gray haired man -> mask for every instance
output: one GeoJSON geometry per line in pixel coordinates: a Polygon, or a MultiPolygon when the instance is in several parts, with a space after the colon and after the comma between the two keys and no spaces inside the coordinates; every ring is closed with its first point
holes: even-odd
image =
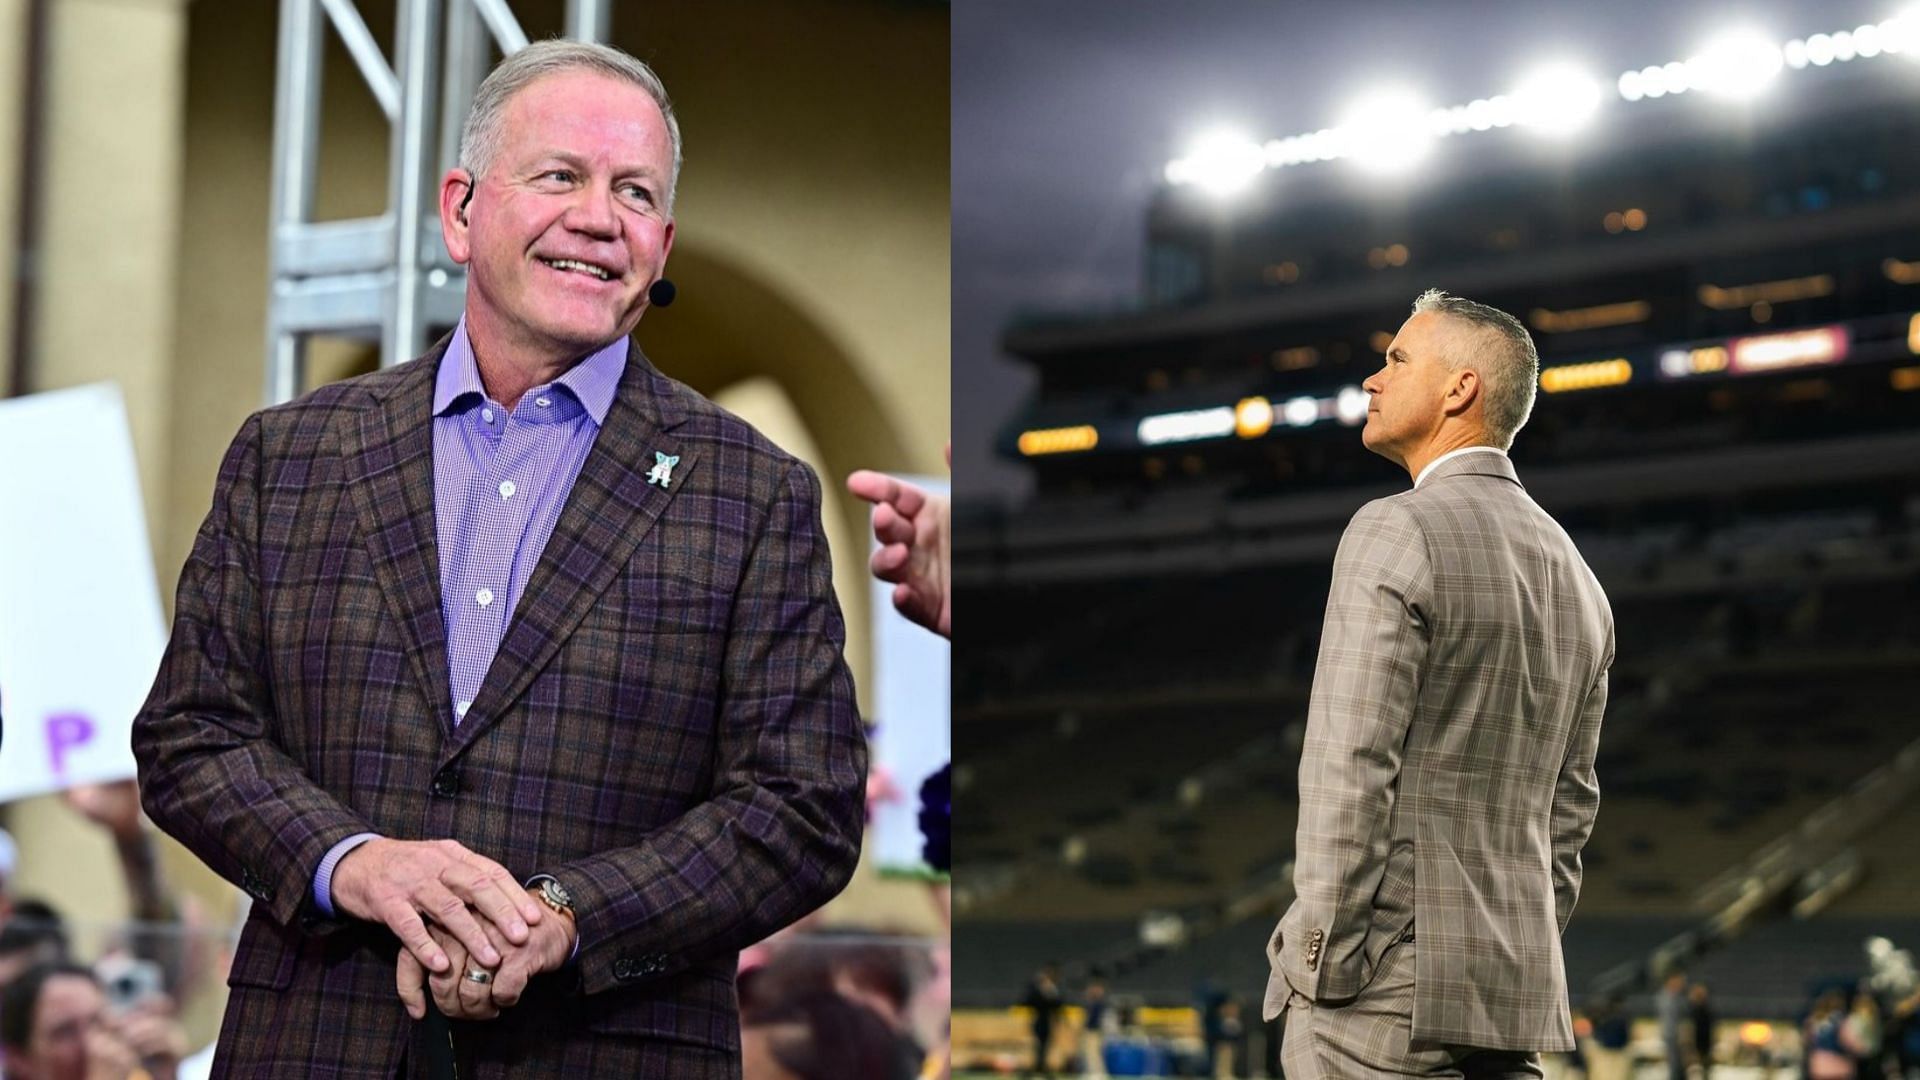
{"type": "Polygon", "coordinates": [[[742,1068],[734,977],[738,951],[802,917],[841,890],[858,864],[866,761],[813,471],[742,421],[657,370],[630,338],[670,255],[680,136],[667,95],[648,67],[606,46],[542,41],[507,58],[479,88],[456,167],[441,178],[439,218],[449,255],[468,270],[465,310],[453,333],[416,361],[335,384],[250,418],[223,462],[211,512],[181,577],[174,634],[133,741],[153,819],[255,900],[234,957],[214,1076],[390,1080],[452,1063],[466,1077],[644,1077],[737,1080],[742,1068]]]}
{"type": "Polygon", "coordinates": [[[1574,1048],[1560,941],[1578,894],[1583,848],[1600,802],[1594,764],[1613,653],[1613,623],[1606,596],[1564,531],[1528,497],[1505,453],[1533,407],[1539,360],[1523,326],[1506,313],[1433,290],[1420,297],[1365,389],[1372,396],[1362,443],[1407,470],[1414,489],[1367,504],[1353,517],[1336,556],[1301,765],[1294,903],[1271,938],[1266,1018],[1287,1014],[1285,1062],[1288,1077],[1540,1076],[1538,1052],[1574,1048]]]}

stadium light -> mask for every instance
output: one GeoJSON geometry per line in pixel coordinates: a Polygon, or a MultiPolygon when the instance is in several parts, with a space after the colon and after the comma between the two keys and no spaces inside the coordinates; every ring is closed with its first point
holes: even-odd
{"type": "Polygon", "coordinates": [[[1887,53],[1902,54],[1909,60],[1920,61],[1920,4],[1902,11],[1879,25],[1882,50],[1887,53]]]}
{"type": "Polygon", "coordinates": [[[1544,66],[1527,75],[1511,95],[1516,119],[1521,125],[1541,134],[1556,137],[1566,137],[1583,128],[1592,120],[1600,105],[1601,91],[1599,83],[1578,66],[1562,62],[1544,66]]]}
{"type": "Polygon", "coordinates": [[[1241,400],[1235,408],[1236,428],[1237,434],[1244,439],[1258,438],[1268,433],[1273,426],[1274,410],[1269,400],[1265,397],[1255,396],[1241,400]]]}
{"type": "Polygon", "coordinates": [[[1091,424],[1070,427],[1026,430],[1020,434],[1017,441],[1019,451],[1022,455],[1030,457],[1052,454],[1080,452],[1094,449],[1098,444],[1098,432],[1091,424]]]}
{"type": "MultiPolygon", "coordinates": [[[[1749,30],[1730,31],[1716,39],[1701,52],[1684,63],[1684,84],[1687,89],[1701,90],[1729,100],[1750,100],[1764,92],[1784,65],[1783,49],[1771,40],[1749,30]]],[[[1849,59],[1853,53],[1849,43],[1847,50],[1849,59]]],[[[1810,40],[1809,57],[1814,59],[1810,40]]]]}
{"type": "Polygon", "coordinates": [[[1311,396],[1298,396],[1285,403],[1283,414],[1287,423],[1295,427],[1309,427],[1319,418],[1320,410],[1319,402],[1311,396]]]}
{"type": "MultiPolygon", "coordinates": [[[[1350,157],[1367,170],[1382,173],[1403,172],[1422,158],[1438,138],[1488,131],[1516,124],[1538,131],[1564,134],[1577,129],[1598,110],[1605,87],[1564,68],[1538,70],[1512,92],[1453,106],[1426,107],[1404,89],[1373,94],[1347,113],[1341,125],[1257,143],[1239,135],[1217,135],[1201,141],[1188,156],[1168,163],[1164,172],[1169,183],[1200,185],[1224,195],[1244,189],[1260,171],[1350,157]]],[[[1749,100],[1763,93],[1787,67],[1797,71],[1883,55],[1898,55],[1920,63],[1920,3],[1911,3],[1884,21],[1780,42],[1748,29],[1728,31],[1689,58],[1622,72],[1613,82],[1620,99],[1630,103],[1700,91],[1731,100],[1749,100]]]]}
{"type": "Polygon", "coordinates": [[[1632,377],[1632,364],[1623,357],[1599,361],[1554,366],[1543,369],[1540,376],[1540,388],[1547,394],[1617,386],[1628,383],[1632,377]]]}
{"type": "Polygon", "coordinates": [[[1217,130],[1204,135],[1196,141],[1187,156],[1168,163],[1166,177],[1172,184],[1192,183],[1216,196],[1227,197],[1244,190],[1268,164],[1268,149],[1235,131],[1217,130]]]}
{"type": "Polygon", "coordinates": [[[1849,339],[1844,327],[1829,326],[1804,330],[1732,339],[1730,346],[1731,359],[1730,370],[1735,374],[1747,374],[1843,362],[1848,353],[1849,339]]]}
{"type": "Polygon", "coordinates": [[[1393,88],[1375,92],[1357,102],[1346,112],[1337,128],[1343,156],[1350,158],[1364,170],[1377,174],[1403,173],[1426,156],[1435,139],[1430,117],[1433,110],[1409,90],[1393,88]]]}
{"type": "Polygon", "coordinates": [[[1234,408],[1223,406],[1213,408],[1152,415],[1141,419],[1135,428],[1140,445],[1149,446],[1224,437],[1235,433],[1237,421],[1234,408]]]}
{"type": "Polygon", "coordinates": [[[1346,386],[1339,391],[1336,400],[1336,416],[1341,423],[1350,426],[1364,422],[1370,405],[1371,396],[1358,386],[1346,386]]]}

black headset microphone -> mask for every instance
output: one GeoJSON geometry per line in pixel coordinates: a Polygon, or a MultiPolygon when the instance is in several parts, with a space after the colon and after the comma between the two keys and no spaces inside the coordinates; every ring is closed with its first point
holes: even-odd
{"type": "MultiPolygon", "coordinates": [[[[672,305],[677,295],[677,288],[670,280],[663,278],[652,283],[648,290],[648,299],[650,306],[663,308],[672,305]]],[[[459,219],[463,225],[467,223],[466,210],[473,196],[474,186],[470,183],[457,212],[459,219]]]]}

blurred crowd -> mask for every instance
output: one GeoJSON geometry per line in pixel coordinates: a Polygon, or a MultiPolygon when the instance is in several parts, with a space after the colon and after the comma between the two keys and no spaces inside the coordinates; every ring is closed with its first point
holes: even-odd
{"type": "MultiPolygon", "coordinates": [[[[1029,1042],[1020,1059],[1004,1058],[987,1066],[1024,1077],[1192,1076],[1222,1079],[1277,1074],[1277,1057],[1269,1057],[1263,1066],[1257,1057],[1263,1035],[1256,1018],[1250,1021],[1244,1003],[1211,978],[1194,989],[1193,1010],[1199,1026],[1198,1041],[1146,1022],[1139,997],[1111,997],[1104,977],[1089,972],[1074,993],[1065,988],[1058,965],[1047,964],[1032,975],[1021,998],[1029,1042]],[[1069,1015],[1069,1005],[1076,1006],[1077,1016],[1069,1015]]],[[[1268,1040],[1275,1055],[1279,1045],[1268,1040]]]]}
{"type": "MultiPolygon", "coordinates": [[[[1661,1074],[1668,1080],[1709,1080],[1722,1066],[1803,1076],[1810,1080],[1920,1080],[1920,980],[1915,980],[1907,954],[1876,938],[1886,957],[1873,956],[1875,945],[1868,946],[1873,972],[1863,979],[1836,979],[1816,987],[1804,1016],[1793,1028],[1763,1023],[1724,1024],[1707,983],[1689,979],[1686,971],[1670,971],[1653,1000],[1661,1074]],[[1904,977],[1895,969],[1904,957],[1909,967],[1904,977]]],[[[1620,1080],[1645,1074],[1640,1063],[1655,1060],[1652,1047],[1635,1039],[1634,1016],[1618,993],[1591,1003],[1577,1018],[1579,1050],[1568,1066],[1593,1080],[1620,1080]]]]}
{"type": "Polygon", "coordinates": [[[6,1080],[170,1080],[208,1075],[212,1047],[192,1048],[180,1016],[180,1002],[224,976],[231,936],[190,932],[207,929],[205,915],[170,891],[163,877],[152,834],[143,825],[136,785],[130,781],[73,788],[64,795],[67,804],[111,838],[131,903],[132,919],[104,942],[90,964],[81,962],[72,931],[55,902],[16,895],[13,886],[18,856],[12,837],[0,831],[0,1061],[6,1080]]]}
{"type": "Polygon", "coordinates": [[[1857,1080],[1920,1079],[1920,988],[1913,989],[1897,1000],[1887,1001],[1869,985],[1829,989],[1817,997],[1803,1025],[1808,1080],[1857,1080]]]}
{"type": "Polygon", "coordinates": [[[909,1080],[948,1077],[949,985],[945,950],[928,951],[919,940],[840,930],[828,933],[787,932],[743,955],[738,987],[741,1011],[744,1080],[909,1080]]]}
{"type": "MultiPolygon", "coordinates": [[[[0,1080],[192,1080],[209,1075],[215,1047],[192,1044],[181,1005],[221,986],[248,903],[240,893],[238,917],[213,921],[191,897],[173,891],[164,878],[152,831],[141,816],[137,786],[132,780],[70,789],[65,803],[110,836],[131,902],[132,917],[92,950],[75,944],[76,933],[53,901],[14,893],[18,853],[11,836],[0,830],[0,1080]]],[[[920,938],[841,928],[819,932],[809,920],[744,953],[739,984],[745,1080],[907,1080],[946,1076],[949,984],[946,951],[920,938]]],[[[932,886],[934,900],[945,912],[945,886],[932,886]]]]}

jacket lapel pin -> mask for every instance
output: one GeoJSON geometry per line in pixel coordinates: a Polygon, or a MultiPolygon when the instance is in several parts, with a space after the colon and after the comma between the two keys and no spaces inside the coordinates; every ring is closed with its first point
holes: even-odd
{"type": "Polygon", "coordinates": [[[655,451],[656,463],[649,472],[647,477],[649,484],[657,484],[663,488],[668,488],[672,479],[671,470],[679,461],[679,455],[670,456],[662,452],[655,451]]]}

